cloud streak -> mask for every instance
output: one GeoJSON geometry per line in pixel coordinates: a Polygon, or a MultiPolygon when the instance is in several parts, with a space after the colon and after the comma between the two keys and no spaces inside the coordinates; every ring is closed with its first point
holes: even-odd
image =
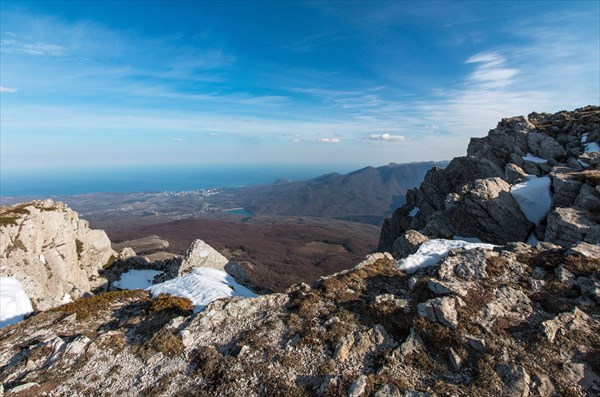
{"type": "Polygon", "coordinates": [[[6,87],[2,86],[0,86],[0,93],[17,93],[17,89],[13,88],[6,87]]]}

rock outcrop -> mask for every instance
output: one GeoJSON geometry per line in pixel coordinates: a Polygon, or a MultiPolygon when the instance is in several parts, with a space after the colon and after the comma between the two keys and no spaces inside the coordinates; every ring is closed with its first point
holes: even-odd
{"type": "Polygon", "coordinates": [[[76,396],[94,395],[243,396],[444,395],[477,396],[525,395],[538,396],[593,396],[600,391],[597,362],[600,334],[599,257],[582,247],[588,256],[569,254],[557,247],[535,248],[520,243],[497,249],[455,250],[438,264],[409,275],[398,269],[390,255],[375,254],[353,269],[319,279],[312,287],[300,283],[284,293],[264,295],[253,299],[219,299],[195,315],[183,299],[164,297],[151,298],[146,291],[119,291],[93,296],[35,315],[21,323],[0,330],[0,378],[6,397],[23,395],[76,396]]]}
{"type": "Polygon", "coordinates": [[[384,221],[379,244],[379,251],[394,252],[394,243],[408,230],[416,230],[430,237],[451,238],[458,235],[478,238],[486,242],[502,244],[512,241],[526,241],[533,232],[538,241],[547,241],[567,247],[581,240],[594,244],[600,243],[599,213],[600,209],[600,175],[597,146],[600,141],[600,107],[590,106],[570,112],[565,111],[554,114],[532,113],[527,118],[517,117],[502,120],[485,138],[472,138],[466,156],[453,159],[445,169],[435,168],[429,171],[420,187],[407,192],[407,203],[384,221]],[[510,194],[513,185],[543,175],[551,178],[551,208],[539,224],[535,226],[527,220],[523,210],[510,194]]]}
{"type": "Polygon", "coordinates": [[[55,203],[51,200],[46,200],[0,208],[0,277],[12,277],[20,281],[36,309],[45,310],[80,297],[85,293],[103,285],[106,281],[97,272],[113,260],[116,254],[111,248],[110,241],[104,231],[90,229],[87,221],[79,219],[76,213],[60,202],[55,203]]]}

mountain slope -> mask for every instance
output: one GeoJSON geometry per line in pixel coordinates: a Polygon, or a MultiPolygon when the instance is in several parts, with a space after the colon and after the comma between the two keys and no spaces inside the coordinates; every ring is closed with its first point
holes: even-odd
{"type": "Polygon", "coordinates": [[[435,166],[444,166],[447,162],[423,162],[421,163],[394,164],[378,167],[368,167],[346,174],[331,173],[310,180],[291,182],[280,181],[276,184],[236,189],[229,193],[236,195],[239,205],[254,213],[276,215],[313,216],[355,221],[380,225],[383,218],[404,202],[404,196],[409,189],[418,186],[422,181],[427,171],[435,166]]]}

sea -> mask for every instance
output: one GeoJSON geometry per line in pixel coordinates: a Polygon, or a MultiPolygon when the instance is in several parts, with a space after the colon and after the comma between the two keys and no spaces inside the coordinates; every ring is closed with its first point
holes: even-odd
{"type": "Polygon", "coordinates": [[[224,187],[238,187],[273,183],[279,179],[300,180],[313,178],[326,173],[335,172],[345,173],[359,168],[351,165],[332,165],[270,165],[229,166],[217,165],[195,166],[186,167],[180,166],[72,169],[58,170],[0,170],[0,196],[5,197],[65,195],[96,193],[130,193],[141,192],[188,191],[224,187]]]}

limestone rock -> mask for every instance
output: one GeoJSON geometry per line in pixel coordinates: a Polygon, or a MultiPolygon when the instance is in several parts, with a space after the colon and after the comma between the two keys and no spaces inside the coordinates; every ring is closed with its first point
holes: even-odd
{"type": "Polygon", "coordinates": [[[443,297],[429,300],[418,304],[417,308],[419,316],[423,317],[431,321],[439,323],[450,328],[456,328],[458,325],[456,306],[456,302],[455,298],[449,297],[443,297]]]}
{"type": "Polygon", "coordinates": [[[550,342],[554,342],[557,335],[563,335],[572,330],[584,328],[591,318],[577,307],[570,312],[560,314],[553,319],[545,321],[540,325],[544,334],[550,342]]]}
{"type": "Polygon", "coordinates": [[[421,244],[429,240],[428,237],[416,231],[412,230],[407,230],[401,237],[397,238],[393,245],[392,254],[394,258],[399,259],[404,258],[416,252],[421,244]]]}
{"type": "Polygon", "coordinates": [[[103,285],[107,281],[100,277],[98,271],[108,264],[116,254],[111,248],[109,239],[104,231],[90,229],[87,221],[79,219],[77,214],[62,203],[55,203],[51,200],[44,200],[0,208],[0,216],[8,221],[0,227],[0,276],[18,278],[35,308],[43,310],[62,304],[66,296],[78,297],[84,292],[90,291],[103,285]]]}
{"type": "Polygon", "coordinates": [[[522,182],[526,177],[527,175],[523,169],[519,166],[513,163],[508,163],[505,168],[505,176],[507,183],[514,184],[522,182]]]}
{"type": "Polygon", "coordinates": [[[589,244],[584,242],[582,242],[575,245],[568,250],[566,254],[572,255],[576,255],[588,258],[593,258],[600,259],[600,246],[596,245],[589,244]]]}
{"type": "Polygon", "coordinates": [[[137,256],[137,255],[134,250],[130,247],[125,247],[120,251],[118,255],[118,259],[122,261],[125,261],[129,259],[137,256]]]}
{"type": "Polygon", "coordinates": [[[504,383],[504,396],[509,397],[525,397],[529,396],[530,390],[529,384],[530,382],[530,377],[523,367],[512,364],[501,364],[496,367],[496,371],[503,381],[504,383]]]}
{"type": "Polygon", "coordinates": [[[352,383],[348,391],[348,397],[359,397],[363,395],[364,394],[367,383],[367,378],[365,375],[361,375],[352,383]]]}
{"type": "Polygon", "coordinates": [[[563,246],[571,246],[585,240],[594,223],[588,218],[588,214],[582,210],[574,208],[556,208],[548,215],[547,222],[547,226],[545,240],[563,246]]]}
{"type": "Polygon", "coordinates": [[[188,250],[181,264],[178,274],[179,277],[189,272],[194,268],[206,267],[224,271],[226,266],[230,261],[225,257],[209,245],[199,239],[194,242],[188,250]]]}

